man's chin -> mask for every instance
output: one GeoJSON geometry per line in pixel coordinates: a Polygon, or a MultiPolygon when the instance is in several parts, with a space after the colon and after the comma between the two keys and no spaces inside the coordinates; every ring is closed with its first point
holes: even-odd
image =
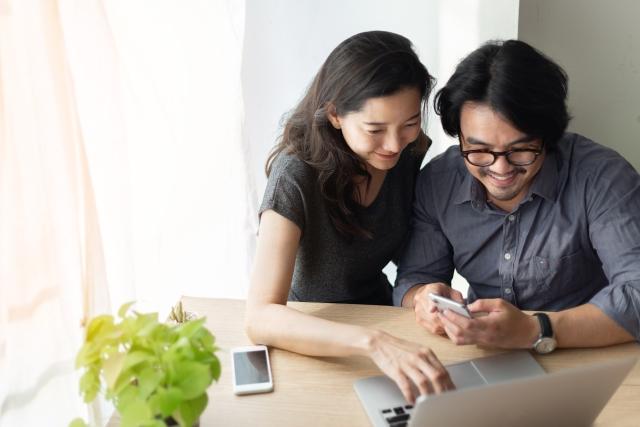
{"type": "Polygon", "coordinates": [[[491,199],[503,202],[507,202],[511,201],[516,198],[519,193],[518,191],[510,190],[501,191],[494,189],[492,190],[494,191],[489,191],[488,193],[491,199]]]}

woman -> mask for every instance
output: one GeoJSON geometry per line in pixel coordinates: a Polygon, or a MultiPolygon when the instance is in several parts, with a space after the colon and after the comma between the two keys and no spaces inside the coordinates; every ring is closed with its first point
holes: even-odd
{"type": "Polygon", "coordinates": [[[372,359],[382,371],[395,381],[409,402],[415,401],[411,383],[423,394],[435,393],[454,388],[447,372],[430,349],[392,336],[381,331],[329,321],[304,314],[286,306],[287,300],[376,304],[391,304],[391,288],[382,269],[398,252],[408,229],[415,179],[429,142],[421,130],[422,117],[433,80],[419,60],[407,38],[388,32],[374,31],[355,35],[341,43],[327,58],[304,97],[287,120],[281,140],[267,162],[268,183],[260,211],[259,237],[247,306],[246,330],[253,341],[308,355],[321,356],[363,355],[372,359]]]}

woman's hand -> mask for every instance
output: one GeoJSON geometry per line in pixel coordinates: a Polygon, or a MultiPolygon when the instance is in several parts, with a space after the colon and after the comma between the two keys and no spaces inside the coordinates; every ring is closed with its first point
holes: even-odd
{"type": "Polygon", "coordinates": [[[373,334],[370,344],[369,356],[382,371],[396,383],[407,401],[413,405],[417,396],[415,392],[416,387],[420,394],[436,394],[455,389],[447,371],[432,351],[427,347],[395,337],[383,332],[377,331],[373,334]]]}

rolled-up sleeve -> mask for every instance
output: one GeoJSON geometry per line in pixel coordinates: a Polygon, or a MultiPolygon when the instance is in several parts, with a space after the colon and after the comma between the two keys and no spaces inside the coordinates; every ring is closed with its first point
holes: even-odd
{"type": "Polygon", "coordinates": [[[590,240],[600,259],[609,284],[599,291],[590,301],[631,334],[640,342],[640,177],[630,164],[618,162],[606,164],[591,176],[589,185],[591,190],[587,192],[587,212],[589,219],[589,228],[590,240]]]}
{"type": "Polygon", "coordinates": [[[393,294],[394,305],[400,306],[404,297],[408,290],[419,284],[438,282],[450,283],[454,269],[452,255],[452,248],[440,226],[436,216],[431,174],[429,164],[420,173],[418,177],[410,233],[399,259],[397,279],[393,294]]]}

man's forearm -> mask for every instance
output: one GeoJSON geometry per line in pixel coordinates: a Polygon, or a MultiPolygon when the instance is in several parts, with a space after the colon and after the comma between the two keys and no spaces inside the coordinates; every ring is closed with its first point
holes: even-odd
{"type": "Polygon", "coordinates": [[[558,312],[549,312],[548,314],[552,323],[556,340],[559,347],[598,347],[633,341],[634,337],[617,323],[596,306],[591,304],[585,304],[580,306],[558,312]]]}
{"type": "Polygon", "coordinates": [[[403,297],[402,301],[401,306],[407,308],[413,308],[414,306],[414,300],[415,294],[426,284],[416,284],[407,291],[403,297]]]}

